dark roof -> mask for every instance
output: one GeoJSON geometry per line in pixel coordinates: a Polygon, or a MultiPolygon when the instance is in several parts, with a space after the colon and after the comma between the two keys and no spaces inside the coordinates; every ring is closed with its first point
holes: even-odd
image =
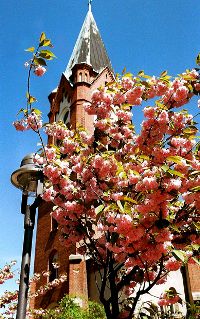
{"type": "Polygon", "coordinates": [[[89,9],[82,27],[77,40],[73,51],[67,67],[64,73],[67,78],[70,78],[72,68],[77,64],[85,63],[92,66],[93,70],[98,73],[106,67],[109,67],[112,71],[112,67],[103,42],[101,38],[100,33],[97,26],[90,8],[89,9]]]}

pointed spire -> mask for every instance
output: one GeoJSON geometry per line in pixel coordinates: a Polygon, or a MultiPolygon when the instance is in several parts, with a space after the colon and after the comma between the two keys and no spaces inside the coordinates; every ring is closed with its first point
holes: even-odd
{"type": "Polygon", "coordinates": [[[91,12],[91,8],[92,0],[89,0],[88,3],[89,12],[90,10],[91,12]]]}
{"type": "Polygon", "coordinates": [[[99,31],[93,16],[91,9],[91,4],[92,0],[88,0],[88,11],[77,40],[75,46],[68,64],[66,69],[64,73],[68,80],[72,72],[71,73],[72,68],[77,64],[85,63],[91,66],[95,72],[99,73],[103,69],[107,66],[112,70],[112,67],[99,31]]]}

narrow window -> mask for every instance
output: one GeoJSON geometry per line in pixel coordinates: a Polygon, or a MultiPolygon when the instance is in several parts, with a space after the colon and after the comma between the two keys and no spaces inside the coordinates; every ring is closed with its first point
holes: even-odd
{"type": "Polygon", "coordinates": [[[82,82],[82,72],[80,72],[79,75],[79,82],[82,82]]]}
{"type": "Polygon", "coordinates": [[[58,260],[58,254],[56,250],[53,250],[50,255],[49,258],[49,271],[50,273],[49,278],[49,282],[52,282],[53,280],[58,278],[58,270],[57,266],[58,260]]]}
{"type": "Polygon", "coordinates": [[[70,114],[69,110],[67,111],[66,112],[63,119],[64,124],[68,124],[70,121],[70,114]]]}

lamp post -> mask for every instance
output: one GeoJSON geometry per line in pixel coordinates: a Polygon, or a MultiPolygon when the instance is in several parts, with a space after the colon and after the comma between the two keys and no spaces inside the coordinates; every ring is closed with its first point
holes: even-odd
{"type": "Polygon", "coordinates": [[[19,169],[13,172],[11,176],[11,181],[14,186],[22,190],[21,213],[24,214],[24,238],[22,255],[20,279],[18,300],[17,311],[16,319],[26,319],[26,313],[28,293],[29,283],[30,264],[32,244],[33,233],[35,221],[36,210],[40,203],[43,183],[42,184],[43,177],[42,172],[37,165],[33,162],[34,154],[29,154],[23,158],[19,169]],[[28,196],[34,196],[35,198],[34,202],[30,205],[28,205],[28,196]]]}

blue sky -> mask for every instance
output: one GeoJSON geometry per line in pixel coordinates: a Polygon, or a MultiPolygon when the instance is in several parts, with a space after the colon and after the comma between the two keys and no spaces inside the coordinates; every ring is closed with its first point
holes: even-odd
{"type": "MultiPolygon", "coordinates": [[[[21,193],[10,184],[10,175],[19,165],[22,158],[27,154],[37,150],[37,137],[30,133],[17,133],[12,126],[12,122],[16,119],[16,114],[19,109],[25,106],[26,78],[26,70],[23,65],[30,55],[23,50],[36,44],[40,34],[43,30],[52,41],[57,59],[49,63],[48,71],[43,78],[36,79],[32,86],[32,93],[39,100],[37,107],[41,109],[44,114],[48,114],[49,106],[47,96],[58,84],[61,74],[65,69],[71,54],[74,45],[87,11],[87,0],[28,0],[1,0],[0,7],[0,19],[1,23],[0,38],[1,49],[0,54],[0,143],[1,150],[0,155],[1,168],[0,173],[0,214],[1,218],[0,233],[0,265],[14,258],[20,260],[23,236],[23,217],[20,212],[21,193]]],[[[132,73],[136,73],[143,68],[147,74],[158,75],[164,70],[168,70],[170,74],[174,75],[195,66],[195,59],[200,50],[200,0],[194,0],[125,0],[93,0],[92,10],[115,71],[120,73],[125,67],[132,73]]]]}

